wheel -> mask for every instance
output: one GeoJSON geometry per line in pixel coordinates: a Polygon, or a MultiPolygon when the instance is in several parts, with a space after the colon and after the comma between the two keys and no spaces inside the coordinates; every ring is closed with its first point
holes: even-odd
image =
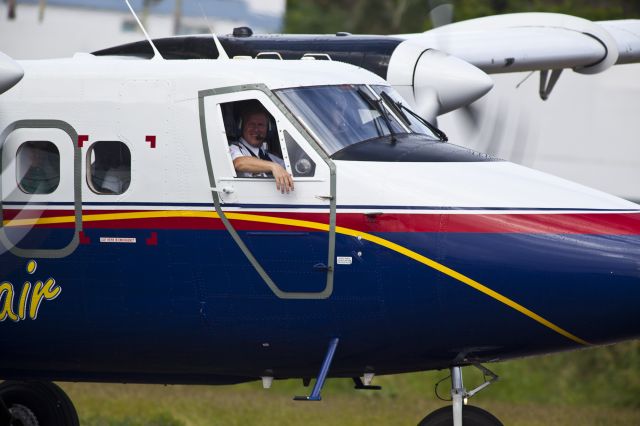
{"type": "Polygon", "coordinates": [[[61,388],[50,382],[33,382],[5,381],[0,384],[0,395],[13,417],[12,426],[46,426],[50,425],[63,426],[79,426],[79,420],[75,409],[71,401],[61,388]]]}
{"type": "MultiPolygon", "coordinates": [[[[478,407],[466,405],[468,406],[463,406],[462,414],[463,420],[463,426],[504,426],[494,415],[478,407]]],[[[453,426],[453,414],[452,407],[443,407],[434,411],[425,417],[417,426],[453,426]]]]}

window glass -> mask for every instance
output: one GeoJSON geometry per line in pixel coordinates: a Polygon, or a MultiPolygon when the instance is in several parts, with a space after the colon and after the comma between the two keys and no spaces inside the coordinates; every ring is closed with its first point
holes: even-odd
{"type": "Polygon", "coordinates": [[[87,157],[88,170],[87,177],[88,183],[93,192],[100,194],[123,194],[129,187],[131,179],[131,156],[130,151],[124,143],[117,141],[101,141],[93,144],[88,152],[87,157]]]}
{"type": "Polygon", "coordinates": [[[55,191],[59,184],[60,178],[60,156],[58,148],[51,142],[47,141],[29,141],[21,145],[17,152],[17,180],[22,191],[29,194],[49,194],[55,191]]]}
{"type": "Polygon", "coordinates": [[[316,165],[314,161],[310,158],[289,133],[285,130],[283,133],[288,155],[290,162],[293,177],[314,177],[316,165]]]}
{"type": "Polygon", "coordinates": [[[318,86],[277,90],[278,95],[295,116],[309,128],[318,137],[326,152],[330,155],[348,146],[367,140],[384,137],[393,134],[406,133],[407,131],[389,112],[382,103],[377,101],[366,86],[348,85],[338,86],[318,86]]]}

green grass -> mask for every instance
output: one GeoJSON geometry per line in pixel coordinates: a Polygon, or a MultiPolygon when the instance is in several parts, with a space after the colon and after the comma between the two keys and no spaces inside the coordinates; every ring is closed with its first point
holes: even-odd
{"type": "MultiPolygon", "coordinates": [[[[351,380],[339,379],[329,380],[323,391],[323,402],[294,402],[291,397],[308,393],[311,389],[302,387],[301,382],[292,380],[274,382],[272,389],[264,390],[259,382],[230,386],[180,386],[61,383],[76,405],[83,426],[173,426],[228,425],[414,425],[429,412],[447,403],[435,399],[433,388],[436,381],[448,375],[447,371],[376,377],[375,383],[384,386],[381,391],[353,391],[351,380]]],[[[488,366],[502,376],[499,381],[473,398],[470,403],[489,410],[507,425],[535,426],[540,425],[640,425],[640,342],[635,341],[615,346],[507,362],[488,366]]],[[[473,368],[465,368],[465,381],[468,388],[478,385],[483,378],[473,368]]],[[[445,380],[440,393],[446,396],[448,388],[445,380]]]]}

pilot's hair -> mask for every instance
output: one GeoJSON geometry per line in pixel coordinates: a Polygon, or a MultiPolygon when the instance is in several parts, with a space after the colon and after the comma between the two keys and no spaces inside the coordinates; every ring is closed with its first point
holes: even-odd
{"type": "Polygon", "coordinates": [[[269,122],[270,114],[259,104],[251,104],[244,108],[241,114],[242,124],[243,128],[245,123],[246,123],[250,116],[257,114],[263,114],[269,122]]]}

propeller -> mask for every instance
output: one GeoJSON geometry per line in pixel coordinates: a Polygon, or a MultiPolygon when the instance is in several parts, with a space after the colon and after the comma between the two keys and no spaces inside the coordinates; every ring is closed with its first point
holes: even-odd
{"type": "Polygon", "coordinates": [[[433,27],[435,28],[446,25],[451,23],[453,19],[453,13],[454,7],[452,3],[435,2],[432,0],[428,3],[432,6],[429,14],[433,27]]]}
{"type": "MultiPolygon", "coordinates": [[[[454,6],[452,2],[444,2],[441,0],[430,0],[429,4],[431,8],[429,14],[433,28],[437,28],[451,24],[453,21],[454,6]]],[[[476,134],[479,129],[481,122],[481,115],[482,111],[480,106],[474,102],[471,102],[458,108],[459,114],[466,123],[466,127],[476,134]]],[[[438,35],[439,46],[446,51],[450,43],[449,39],[445,33],[438,35]]],[[[484,96],[484,92],[481,96],[480,97],[484,96]]]]}
{"type": "MultiPolygon", "coordinates": [[[[401,43],[394,51],[390,59],[387,74],[387,81],[412,103],[413,109],[422,117],[435,125],[438,116],[457,109],[464,108],[489,92],[493,86],[493,81],[486,73],[469,63],[435,48],[433,41],[423,37],[412,37],[401,43]]],[[[432,7],[430,13],[434,27],[450,24],[453,15],[453,5],[448,2],[431,2],[432,7]]],[[[436,46],[446,49],[448,38],[445,31],[436,35],[443,37],[436,46]]],[[[475,123],[479,122],[477,111],[470,108],[465,112],[475,123]]]]}
{"type": "Polygon", "coordinates": [[[21,66],[14,60],[12,58],[1,52],[0,53],[0,94],[8,90],[16,84],[22,79],[24,72],[21,66]]]}
{"type": "Polygon", "coordinates": [[[414,99],[417,112],[429,121],[433,121],[435,117],[467,105],[484,96],[493,86],[493,82],[489,76],[474,66],[462,60],[435,49],[430,49],[420,53],[415,65],[413,75],[413,85],[414,99]]]}

